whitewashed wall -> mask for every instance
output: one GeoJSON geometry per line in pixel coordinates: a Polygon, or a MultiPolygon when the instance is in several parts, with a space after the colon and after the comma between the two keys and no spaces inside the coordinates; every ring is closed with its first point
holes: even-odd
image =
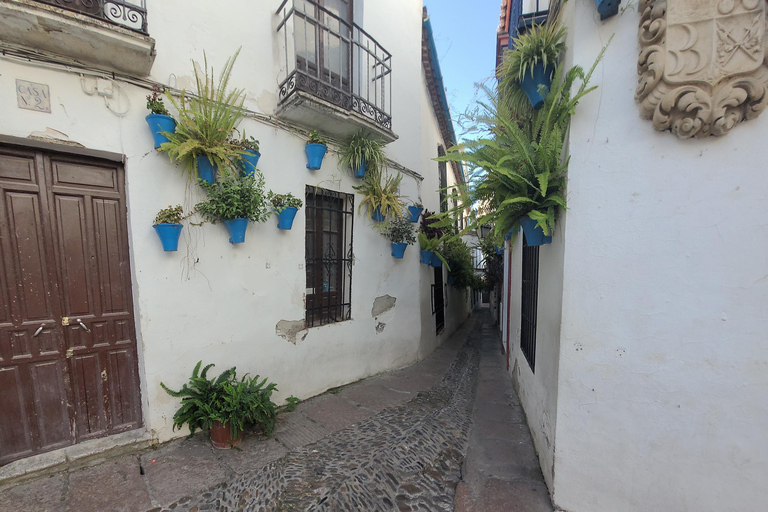
{"type": "MultiPolygon", "coordinates": [[[[592,0],[568,2],[564,16],[569,27],[573,62],[588,67],[612,34],[616,35],[593,80],[600,87],[580,104],[571,126],[567,224],[564,230],[562,325],[558,379],[554,485],[554,504],[570,512],[617,511],[676,511],[719,512],[761,509],[768,497],[764,483],[768,470],[768,317],[764,312],[768,299],[768,183],[765,177],[767,115],[740,125],[724,138],[681,141],[669,133],[655,132],[650,122],[640,119],[634,98],[638,49],[636,3],[617,17],[601,23],[592,0]]],[[[541,274],[560,272],[542,261],[541,274]]],[[[531,384],[530,394],[542,394],[544,385],[531,384]]],[[[545,307],[540,290],[539,322],[545,307]]],[[[539,336],[539,346],[549,341],[539,336]]]]}
{"type": "MultiPolygon", "coordinates": [[[[440,339],[417,327],[425,317],[424,304],[429,298],[432,270],[418,263],[418,246],[410,246],[402,261],[391,258],[389,243],[371,228],[371,221],[356,212],[354,219],[354,267],[352,277],[352,321],[307,330],[305,339],[300,332],[295,344],[275,334],[278,321],[304,318],[304,216],[301,210],[291,231],[278,231],[275,220],[248,227],[245,244],[232,246],[224,225],[185,226],[178,253],[164,253],[151,226],[158,209],[178,202],[188,209],[203,197],[199,187],[189,184],[163,154],[156,154],[144,119],[146,90],[123,83],[120,99],[111,100],[115,110],[128,110],[123,118],[110,113],[101,98],[83,93],[78,75],[0,59],[0,97],[4,113],[0,118],[0,134],[22,137],[51,128],[86,147],[125,154],[130,245],[145,424],[161,442],[184,432],[171,432],[172,416],[179,402],[161,391],[160,380],[175,388],[185,382],[197,360],[215,363],[220,371],[235,364],[241,372],[267,376],[279,386],[276,402],[292,394],[304,398],[385,370],[406,365],[431,352],[460,322],[453,322],[440,339]],[[52,114],[15,109],[14,80],[18,78],[51,85],[52,114]],[[395,308],[377,318],[372,317],[373,301],[384,294],[397,298],[395,308]],[[377,323],[387,324],[381,334],[376,331],[377,323]]],[[[225,9],[212,9],[210,2],[201,0],[169,0],[150,3],[150,33],[157,41],[157,57],[150,78],[171,86],[192,87],[192,59],[201,60],[204,50],[218,73],[224,60],[242,45],[231,83],[247,90],[247,107],[257,113],[272,114],[277,103],[278,55],[274,12],[280,2],[231,1],[225,9]]],[[[368,0],[362,8],[363,25],[393,56],[393,128],[400,138],[385,149],[389,158],[426,176],[422,186],[411,176],[404,177],[402,192],[412,199],[419,197],[434,210],[437,200],[435,152],[438,133],[427,93],[414,94],[415,89],[425,90],[421,67],[421,1],[410,0],[382,3],[368,0]]],[[[356,181],[329,153],[320,171],[307,171],[303,139],[250,118],[240,126],[261,141],[260,165],[268,189],[304,197],[305,183],[352,194],[356,181]]],[[[452,312],[454,318],[467,318],[464,310],[452,312]]]]}

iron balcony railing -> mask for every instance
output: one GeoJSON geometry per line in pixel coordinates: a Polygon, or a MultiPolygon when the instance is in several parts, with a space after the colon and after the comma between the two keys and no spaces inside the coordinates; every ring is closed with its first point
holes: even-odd
{"type": "Polygon", "coordinates": [[[277,28],[278,37],[281,42],[281,61],[284,65],[280,72],[279,100],[283,102],[297,91],[302,91],[347,110],[356,112],[374,122],[384,129],[391,131],[391,104],[392,98],[391,75],[391,55],[371,36],[349,19],[351,13],[334,12],[320,3],[312,0],[284,0],[276,12],[281,18],[277,28]]]}
{"type": "Polygon", "coordinates": [[[146,0],[35,0],[40,2],[82,14],[118,25],[147,36],[147,17],[146,0]]]}

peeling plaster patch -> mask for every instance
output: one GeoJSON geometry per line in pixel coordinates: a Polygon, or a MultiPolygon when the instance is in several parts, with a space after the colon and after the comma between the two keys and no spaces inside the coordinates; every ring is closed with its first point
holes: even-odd
{"type": "Polygon", "coordinates": [[[389,295],[385,295],[376,298],[373,303],[373,306],[371,312],[371,316],[375,318],[388,311],[394,308],[397,299],[389,295]]]}
{"type": "Polygon", "coordinates": [[[381,322],[378,322],[375,329],[376,329],[377,334],[383,332],[386,326],[386,324],[381,322]]]}
{"type": "Polygon", "coordinates": [[[305,320],[294,321],[282,320],[276,324],[276,334],[281,337],[282,337],[291,343],[295,345],[297,344],[297,335],[302,331],[304,331],[299,341],[303,341],[308,334],[306,327],[305,320]]]}

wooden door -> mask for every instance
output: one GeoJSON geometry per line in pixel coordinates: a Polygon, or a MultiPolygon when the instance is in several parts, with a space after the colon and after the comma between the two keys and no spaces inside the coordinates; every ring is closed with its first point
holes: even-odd
{"type": "Polygon", "coordinates": [[[140,427],[140,398],[131,292],[122,168],[114,164],[0,147],[0,387],[0,464],[88,439],[140,427]]]}

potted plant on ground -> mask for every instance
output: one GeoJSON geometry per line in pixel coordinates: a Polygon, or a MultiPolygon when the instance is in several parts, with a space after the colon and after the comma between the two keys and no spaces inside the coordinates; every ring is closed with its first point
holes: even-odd
{"type": "Polygon", "coordinates": [[[423,209],[423,205],[419,202],[417,202],[412,205],[407,206],[409,213],[409,222],[415,223],[419,222],[420,215],[423,209]]]}
{"type": "Polygon", "coordinates": [[[243,152],[238,144],[230,140],[233,132],[245,116],[244,104],[245,94],[243,89],[228,89],[232,69],[240,50],[227,60],[217,81],[208,66],[207,57],[204,57],[205,75],[201,77],[196,66],[194,71],[198,94],[192,97],[183,90],[178,101],[169,94],[167,96],[179,113],[175,133],[167,135],[169,141],[160,146],[160,151],[167,152],[171,161],[179,164],[184,172],[188,172],[191,178],[195,175],[209,183],[213,183],[218,172],[225,176],[233,176],[238,174],[243,152]]]}
{"type": "Polygon", "coordinates": [[[305,150],[308,160],[307,168],[311,170],[317,170],[321,168],[322,162],[327,150],[327,140],[321,136],[317,130],[314,130],[308,133],[308,139],[305,150]]]}
{"type": "Polygon", "coordinates": [[[235,367],[225,370],[217,378],[207,379],[207,371],[215,365],[209,364],[200,371],[201,361],[194,368],[188,385],[184,384],[179,391],[172,390],[161,382],[161,386],[169,395],[181,399],[181,406],[174,415],[173,430],[188,425],[191,437],[199,429],[209,433],[214,447],[223,449],[232,448],[240,443],[243,431],[248,426],[254,426],[262,430],[267,436],[271,436],[274,430],[276,415],[276,406],[271,399],[272,393],[277,390],[274,383],[267,384],[267,378],[260,380],[259,376],[250,379],[247,375],[238,380],[235,367]]]}
{"type": "Polygon", "coordinates": [[[208,199],[197,204],[195,208],[205,220],[215,223],[220,221],[224,223],[231,235],[229,240],[232,244],[244,242],[246,229],[249,221],[260,222],[265,221],[268,215],[266,195],[264,191],[264,179],[260,171],[256,170],[254,175],[226,178],[211,184],[200,179],[200,183],[208,194],[208,199]]]}
{"type": "Polygon", "coordinates": [[[294,197],[291,193],[281,194],[275,194],[270,190],[268,194],[268,200],[272,207],[278,218],[277,228],[284,230],[290,230],[298,210],[303,204],[301,199],[294,197]]]}
{"type": "Polygon", "coordinates": [[[399,194],[399,187],[402,180],[402,174],[393,175],[385,174],[379,169],[374,170],[372,167],[364,177],[361,184],[352,188],[363,196],[358,209],[359,213],[364,206],[367,207],[370,217],[376,222],[382,222],[389,216],[401,216],[404,205],[399,194]]]}
{"type": "Polygon", "coordinates": [[[377,140],[370,139],[362,132],[358,132],[351,137],[340,149],[340,161],[341,165],[346,166],[352,169],[356,178],[364,178],[367,169],[378,170],[383,168],[386,162],[386,156],[383,150],[383,145],[377,140]]]}
{"type": "Polygon", "coordinates": [[[546,24],[535,25],[529,30],[515,38],[505,56],[500,67],[502,76],[507,80],[514,80],[527,97],[533,109],[537,110],[543,106],[545,98],[551,85],[553,72],[559,57],[565,49],[565,29],[560,23],[558,18],[546,24]]]}
{"type": "Polygon", "coordinates": [[[153,227],[161,241],[164,251],[176,251],[178,248],[178,243],[182,228],[183,210],[180,205],[174,206],[170,206],[159,211],[153,223],[153,227]]]}
{"type": "Polygon", "coordinates": [[[385,224],[382,229],[382,234],[391,242],[391,255],[395,258],[402,259],[407,246],[416,242],[415,227],[405,218],[401,216],[395,216],[393,219],[385,224]]]}
{"type": "Polygon", "coordinates": [[[234,146],[240,149],[241,155],[240,154],[241,160],[240,162],[242,170],[241,175],[253,175],[258,163],[260,157],[259,146],[259,141],[253,137],[247,136],[244,129],[242,135],[239,139],[230,139],[230,143],[234,146]]]}
{"type": "Polygon", "coordinates": [[[164,143],[169,141],[166,135],[168,133],[174,133],[176,125],[175,121],[166,108],[162,96],[162,90],[158,85],[154,85],[152,94],[147,96],[147,108],[151,113],[145,117],[153,137],[155,149],[158,149],[164,143]]]}

